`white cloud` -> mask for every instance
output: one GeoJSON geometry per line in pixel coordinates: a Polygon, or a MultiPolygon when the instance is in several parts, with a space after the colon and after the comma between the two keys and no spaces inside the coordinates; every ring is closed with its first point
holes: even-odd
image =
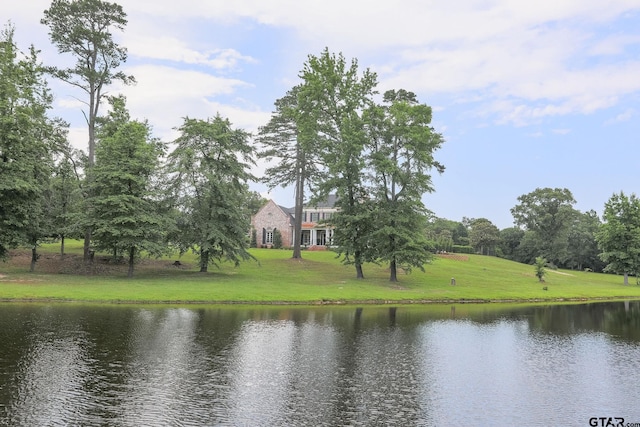
{"type": "Polygon", "coordinates": [[[129,68],[125,71],[136,76],[138,84],[131,86],[121,86],[113,90],[127,96],[127,104],[133,117],[139,119],[148,119],[154,129],[154,133],[165,140],[174,140],[177,134],[174,129],[182,123],[182,118],[187,117],[203,119],[214,116],[218,113],[231,121],[234,127],[254,132],[269,119],[270,113],[262,111],[259,107],[236,97],[233,102],[222,103],[216,100],[219,96],[232,94],[240,87],[251,86],[247,83],[236,79],[217,77],[206,73],[189,70],[183,70],[165,66],[144,65],[129,68]]]}
{"type": "MultiPolygon", "coordinates": [[[[193,112],[209,111],[212,107],[211,98],[221,94],[232,95],[238,88],[253,82],[247,75],[241,80],[216,76],[208,73],[224,73],[229,76],[257,57],[243,32],[260,26],[287,34],[287,46],[273,60],[288,63],[302,51],[314,53],[324,46],[343,52],[347,58],[359,57],[361,67],[368,65],[380,75],[380,90],[402,87],[418,93],[421,99],[435,94],[447,97],[450,104],[469,104],[469,115],[504,124],[528,125],[556,115],[588,114],[617,104],[621,98],[640,91],[640,62],[627,53],[640,43],[640,35],[622,32],[613,34],[609,26],[614,20],[640,11],[639,0],[604,2],[597,0],[541,0],[534,2],[491,0],[448,2],[436,0],[409,0],[401,2],[339,1],[309,2],[294,0],[179,1],[155,0],[119,0],[130,19],[125,33],[116,35],[129,50],[132,64],[148,60],[158,65],[141,65],[131,72],[141,81],[135,88],[125,88],[132,104],[159,117],[154,121],[163,124],[193,112]],[[221,40],[211,34],[224,34],[221,40]]],[[[49,1],[31,0],[29,8],[12,1],[0,6],[0,14],[17,17],[23,22],[30,16],[39,33],[44,32],[39,20],[49,1]]],[[[249,124],[262,114],[259,107],[246,108],[234,104],[225,107],[249,124]]],[[[287,70],[271,81],[286,81],[296,70],[287,70]]],[[[250,70],[260,73],[259,65],[250,70]]],[[[48,59],[53,49],[47,49],[48,59]]]]}
{"type": "Polygon", "coordinates": [[[203,65],[219,70],[233,69],[237,68],[240,62],[256,62],[253,58],[241,54],[233,49],[215,49],[208,51],[202,52],[189,48],[185,42],[174,37],[167,36],[139,35],[135,36],[128,36],[125,41],[128,51],[131,56],[143,59],[150,59],[167,60],[184,64],[203,65]]]}
{"type": "Polygon", "coordinates": [[[610,119],[605,122],[605,125],[611,125],[615,124],[629,121],[629,120],[637,115],[637,111],[636,110],[632,108],[628,108],[623,112],[610,119]]]}

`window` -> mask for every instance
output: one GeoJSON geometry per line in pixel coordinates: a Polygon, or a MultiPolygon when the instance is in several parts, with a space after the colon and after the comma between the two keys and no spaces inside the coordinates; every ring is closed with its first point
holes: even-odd
{"type": "Polygon", "coordinates": [[[273,231],[267,231],[265,235],[265,243],[268,244],[272,244],[273,242],[273,231]]]}

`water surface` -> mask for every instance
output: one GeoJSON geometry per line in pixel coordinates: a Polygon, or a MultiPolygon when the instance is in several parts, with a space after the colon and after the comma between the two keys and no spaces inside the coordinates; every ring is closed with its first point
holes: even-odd
{"type": "Polygon", "coordinates": [[[142,425],[236,425],[240,426],[337,425],[589,425],[590,417],[624,417],[626,422],[640,422],[640,302],[623,302],[543,306],[480,305],[373,307],[163,307],[56,304],[0,304],[0,425],[24,426],[77,425],[137,426],[142,425]]]}

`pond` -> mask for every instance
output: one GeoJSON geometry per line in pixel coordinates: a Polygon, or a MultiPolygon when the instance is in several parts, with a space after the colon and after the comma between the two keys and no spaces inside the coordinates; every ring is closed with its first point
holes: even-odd
{"type": "Polygon", "coordinates": [[[57,304],[0,304],[0,425],[23,426],[88,425],[131,426],[147,425],[310,426],[359,425],[603,425],[604,421],[590,418],[624,418],[624,423],[640,423],[640,301],[560,305],[441,305],[378,307],[132,306],[57,304]]]}

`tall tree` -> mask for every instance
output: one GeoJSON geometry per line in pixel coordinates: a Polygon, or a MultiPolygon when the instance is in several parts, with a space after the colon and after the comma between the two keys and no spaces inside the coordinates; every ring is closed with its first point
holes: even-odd
{"type": "Polygon", "coordinates": [[[424,232],[426,224],[426,209],[422,202],[422,195],[433,191],[430,171],[434,168],[440,172],[444,172],[444,167],[434,160],[433,154],[443,143],[443,137],[431,127],[432,112],[431,107],[419,103],[414,93],[403,90],[392,90],[385,92],[383,100],[386,104],[368,109],[369,135],[370,168],[373,179],[373,193],[375,197],[375,225],[372,236],[377,252],[377,259],[390,263],[390,281],[396,282],[398,266],[408,271],[412,267],[423,269],[423,265],[431,258],[424,232]]]}
{"type": "Polygon", "coordinates": [[[253,258],[247,250],[248,242],[247,233],[250,228],[250,211],[241,207],[247,206],[249,192],[246,182],[253,177],[248,170],[253,163],[253,148],[249,143],[249,134],[241,129],[233,129],[229,120],[218,115],[212,119],[202,120],[185,118],[183,124],[179,129],[180,135],[175,141],[176,147],[169,157],[168,169],[171,174],[171,190],[174,194],[178,211],[178,224],[180,232],[176,242],[182,251],[190,249],[199,254],[200,272],[206,272],[210,262],[232,261],[237,265],[241,261],[253,258]]]}
{"type": "Polygon", "coordinates": [[[345,262],[354,264],[357,278],[363,278],[362,264],[373,256],[367,253],[370,249],[369,234],[369,204],[365,202],[369,196],[366,180],[367,167],[364,151],[367,139],[363,117],[363,110],[373,104],[372,97],[375,93],[377,78],[375,74],[367,69],[360,75],[356,59],[348,63],[342,54],[336,55],[331,53],[326,49],[318,56],[310,55],[304,65],[300,75],[303,81],[298,98],[298,107],[314,118],[310,132],[314,135],[315,149],[321,153],[323,165],[326,169],[325,179],[317,186],[317,198],[322,199],[335,192],[337,198],[336,206],[341,210],[331,219],[336,227],[334,240],[345,262]]]}
{"type": "Polygon", "coordinates": [[[81,207],[82,199],[79,172],[77,167],[78,161],[73,156],[79,152],[72,150],[68,144],[59,158],[54,168],[51,183],[50,213],[52,217],[53,225],[53,234],[60,242],[60,255],[65,256],[65,241],[67,237],[80,238],[83,231],[79,225],[78,217],[81,216],[81,207]]]}
{"type": "Polygon", "coordinates": [[[577,211],[572,207],[576,202],[568,189],[538,188],[532,192],[518,197],[519,204],[511,209],[515,224],[523,227],[527,230],[533,232],[539,249],[539,256],[545,257],[548,261],[558,265],[566,261],[567,257],[568,235],[570,228],[577,211]]]}
{"type": "Polygon", "coordinates": [[[434,243],[443,238],[448,241],[449,248],[453,245],[469,245],[468,229],[464,222],[470,222],[469,218],[463,218],[463,222],[454,221],[443,218],[438,218],[431,215],[428,219],[426,234],[427,238],[434,243]]]}
{"type": "Polygon", "coordinates": [[[104,120],[98,130],[99,142],[96,149],[96,164],[94,165],[91,196],[88,200],[90,225],[94,231],[95,245],[100,249],[112,251],[116,254],[125,253],[128,257],[128,277],[133,277],[135,260],[143,251],[151,255],[161,255],[166,249],[166,235],[169,229],[168,217],[159,210],[158,195],[153,186],[153,179],[159,168],[159,161],[163,151],[163,145],[152,137],[148,123],[131,120],[125,106],[124,98],[111,98],[112,111],[104,120]]]}
{"type": "Polygon", "coordinates": [[[604,270],[624,275],[624,284],[628,286],[628,274],[634,274],[638,283],[640,272],[640,201],[635,194],[628,196],[621,192],[619,194],[615,194],[606,202],[603,216],[604,222],[595,236],[601,251],[600,257],[607,265],[604,270]]]}
{"type": "Polygon", "coordinates": [[[52,162],[51,152],[54,138],[60,123],[49,119],[46,112],[51,108],[52,98],[43,77],[43,71],[37,59],[37,53],[33,47],[25,54],[19,51],[14,41],[14,28],[7,25],[0,35],[0,201],[0,258],[6,258],[8,250],[22,244],[32,244],[32,260],[37,260],[36,249],[40,238],[46,233],[43,196],[48,184],[52,162]]]}
{"type": "Polygon", "coordinates": [[[483,255],[492,253],[492,248],[495,255],[495,246],[500,242],[500,231],[491,221],[485,218],[477,218],[479,219],[474,219],[470,222],[469,239],[472,246],[483,255]]]}
{"type": "Polygon", "coordinates": [[[519,247],[524,237],[525,231],[517,227],[509,227],[500,231],[500,244],[499,248],[502,256],[507,259],[522,262],[519,257],[519,247]]]}
{"type": "MultiPolygon", "coordinates": [[[[126,15],[120,5],[100,0],[53,0],[49,9],[45,10],[41,23],[49,27],[50,40],[58,47],[59,54],[72,54],[76,61],[74,66],[68,68],[48,67],[48,71],[57,78],[84,92],[88,99],[82,101],[88,107],[85,116],[88,127],[88,147],[87,168],[91,169],[95,161],[96,135],[96,122],[106,86],[118,81],[127,84],[134,82],[134,78],[116,70],[127,58],[127,50],[113,41],[113,31],[118,30],[123,31],[127,23],[126,15]]],[[[88,228],[85,233],[84,252],[85,260],[89,260],[91,232],[88,228]]],[[[87,177],[91,176],[88,170],[87,177]]]]}
{"type": "Polygon", "coordinates": [[[584,213],[580,213],[576,215],[568,236],[568,259],[566,265],[569,268],[581,270],[588,268],[594,271],[600,271],[604,266],[599,256],[600,252],[596,238],[596,234],[601,226],[601,222],[597,214],[593,209],[584,213]]]}
{"type": "Polygon", "coordinates": [[[272,190],[277,186],[295,185],[294,232],[293,253],[292,258],[302,258],[301,247],[301,235],[305,197],[305,188],[313,182],[319,180],[319,149],[312,144],[315,140],[313,122],[315,110],[300,108],[300,86],[295,86],[282,98],[278,99],[275,103],[276,108],[268,124],[260,128],[257,140],[262,146],[262,150],[257,157],[270,161],[277,160],[276,164],[266,169],[264,180],[272,190]]]}

